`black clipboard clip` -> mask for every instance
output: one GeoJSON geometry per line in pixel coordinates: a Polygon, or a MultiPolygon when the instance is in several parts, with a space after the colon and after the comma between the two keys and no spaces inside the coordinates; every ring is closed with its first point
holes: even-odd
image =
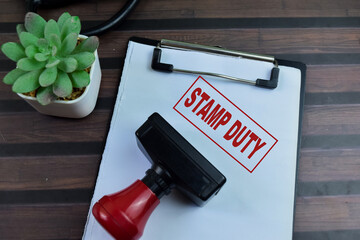
{"type": "Polygon", "coordinates": [[[205,75],[217,77],[240,82],[264,88],[273,89],[277,87],[278,83],[279,71],[278,64],[275,58],[271,56],[256,54],[249,53],[226,49],[219,47],[208,46],[197,44],[187,43],[178,41],[162,39],[154,49],[151,66],[154,70],[171,73],[172,72],[187,73],[192,74],[205,75]],[[169,48],[187,50],[192,50],[224,55],[239,57],[256,60],[270,62],[274,64],[274,67],[272,68],[271,75],[269,80],[261,79],[251,80],[239,78],[222,74],[210,72],[196,71],[192,70],[180,69],[175,68],[172,64],[165,63],[161,63],[161,48],[169,48]]]}

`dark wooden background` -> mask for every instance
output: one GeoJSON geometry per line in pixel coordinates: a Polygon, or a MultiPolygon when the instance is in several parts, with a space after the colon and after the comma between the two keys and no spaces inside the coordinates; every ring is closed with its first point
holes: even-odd
{"type": "MultiPolygon", "coordinates": [[[[198,0],[142,0],[130,17],[120,29],[101,36],[99,52],[103,75],[98,103],[94,112],[85,119],[77,120],[50,117],[39,114],[14,94],[9,86],[0,83],[0,239],[80,239],[82,234],[112,113],[127,43],[130,36],[138,36],[159,39],[164,38],[215,45],[246,51],[274,55],[280,58],[302,61],[308,65],[302,136],[301,157],[299,161],[294,233],[294,239],[360,239],[360,26],[360,0],[272,0],[198,0]]],[[[110,17],[123,5],[125,1],[107,0],[100,1],[90,0],[83,3],[76,3],[65,8],[50,10],[40,9],[39,13],[47,19],[56,18],[65,10],[81,18],[84,26],[90,26],[110,17]]],[[[25,11],[25,0],[0,0],[0,44],[9,41],[17,41],[14,24],[23,22],[25,11]]],[[[0,59],[0,79],[15,66],[1,54],[0,59]]],[[[269,239],[276,239],[269,233],[269,239]]]]}

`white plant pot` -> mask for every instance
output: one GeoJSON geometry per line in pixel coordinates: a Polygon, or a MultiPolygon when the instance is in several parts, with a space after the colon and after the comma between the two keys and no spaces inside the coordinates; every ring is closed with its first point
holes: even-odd
{"type": "MultiPolygon", "coordinates": [[[[43,114],[62,117],[73,118],[82,118],[90,114],[94,110],[97,100],[100,86],[101,78],[101,72],[98,54],[96,49],[95,54],[95,60],[91,67],[90,74],[90,83],[86,88],[83,94],[78,98],[70,101],[56,100],[47,105],[42,105],[33,97],[28,96],[21,94],[17,94],[27,102],[34,108],[39,112],[43,114]]],[[[81,36],[79,36],[85,38],[87,37],[81,36]]]]}

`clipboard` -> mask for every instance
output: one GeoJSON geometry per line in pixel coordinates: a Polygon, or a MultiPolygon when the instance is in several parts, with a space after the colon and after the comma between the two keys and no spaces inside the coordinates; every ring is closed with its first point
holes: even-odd
{"type": "Polygon", "coordinates": [[[299,156],[301,136],[301,125],[305,92],[305,82],[306,66],[302,63],[271,58],[267,61],[218,53],[177,48],[162,48],[161,41],[132,37],[129,42],[118,94],[93,196],[84,232],[83,239],[113,239],[97,222],[91,214],[91,207],[104,195],[121,190],[142,177],[150,165],[136,145],[135,130],[154,112],[158,112],[203,155],[226,176],[227,182],[216,196],[203,207],[199,208],[176,191],[170,195],[162,198],[161,202],[148,221],[142,239],[146,240],[157,239],[191,240],[200,239],[274,239],[279,240],[292,239],[293,227],[297,160],[299,156]],[[187,109],[185,105],[186,100],[190,102],[192,94],[199,88],[214,99],[213,110],[218,102],[232,117],[226,124],[219,123],[221,118],[217,119],[218,126],[215,130],[216,122],[205,121],[205,112],[210,115],[210,106],[207,112],[201,104],[194,112],[195,104],[187,109]],[[158,71],[152,68],[153,62],[172,65],[176,69],[182,69],[191,72],[158,71]],[[261,139],[273,147],[263,151],[264,157],[260,153],[264,148],[250,156],[255,149],[249,149],[261,139]],[[241,141],[247,129],[252,131],[247,135],[249,140],[248,149],[243,150],[246,140],[232,152],[228,147],[241,141]],[[268,88],[255,87],[258,79],[265,81],[276,80],[276,87],[268,88]],[[222,78],[223,75],[250,81],[245,84],[222,78]],[[237,129],[239,134],[246,124],[246,128],[236,142],[234,133],[237,129]],[[236,120],[242,123],[242,128],[235,124],[236,120]],[[229,140],[224,139],[226,134],[233,137],[229,140]],[[256,161],[250,161],[253,156],[259,157],[256,161]],[[160,48],[162,54],[154,54],[160,48]],[[210,73],[198,75],[193,72],[210,73]]]}

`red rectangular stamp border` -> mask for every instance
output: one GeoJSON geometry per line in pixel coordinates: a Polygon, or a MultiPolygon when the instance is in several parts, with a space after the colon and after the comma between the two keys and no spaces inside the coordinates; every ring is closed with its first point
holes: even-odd
{"type": "Polygon", "coordinates": [[[254,120],[225,96],[201,76],[199,76],[195,81],[183,95],[178,102],[174,105],[173,109],[186,119],[188,121],[196,128],[206,136],[219,147],[236,161],[248,171],[252,173],[263,160],[270,151],[276,144],[279,141],[276,138],[261,126],[254,120]],[[209,136],[192,122],[186,117],[178,110],[177,111],[176,107],[193,86],[200,78],[205,82],[223,97],[227,100],[240,111],[244,114],[251,120],[268,134],[275,140],[275,142],[271,147],[265,154],[252,170],[250,170],[246,167],[238,160],[227,151],[209,136]]]}

